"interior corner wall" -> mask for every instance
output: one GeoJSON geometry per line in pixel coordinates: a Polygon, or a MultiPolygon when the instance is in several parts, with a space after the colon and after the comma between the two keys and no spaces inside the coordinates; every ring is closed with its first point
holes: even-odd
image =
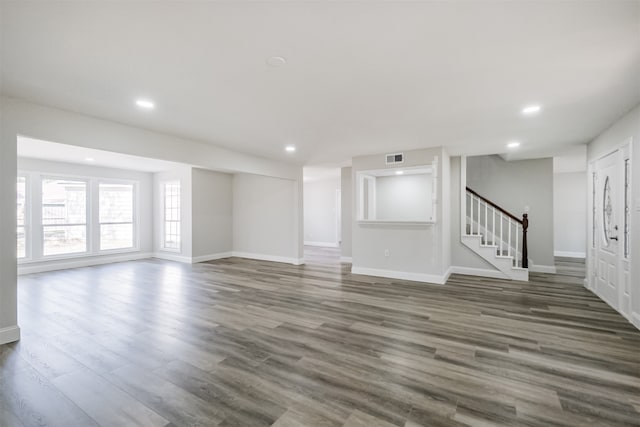
{"type": "Polygon", "coordinates": [[[462,230],[463,224],[461,224],[461,199],[463,195],[463,189],[466,185],[461,182],[461,173],[466,171],[461,170],[465,165],[460,156],[451,157],[450,189],[451,193],[450,201],[451,205],[451,264],[456,267],[461,267],[465,269],[470,269],[474,271],[483,271],[490,270],[494,272],[500,272],[496,268],[482,258],[462,243],[462,230]]]}
{"type": "MultiPolygon", "coordinates": [[[[400,165],[386,165],[384,153],[376,155],[357,157],[352,159],[352,183],[353,199],[351,204],[353,212],[357,212],[358,189],[356,177],[359,171],[431,165],[438,156],[437,187],[438,202],[436,208],[436,223],[420,225],[396,223],[364,223],[357,221],[353,214],[352,269],[353,274],[364,274],[436,283],[444,283],[447,271],[443,268],[446,257],[443,253],[446,221],[443,223],[443,201],[445,197],[443,190],[443,174],[446,152],[441,148],[404,151],[404,163],[400,165]],[[385,256],[387,249],[389,254],[385,256]]],[[[449,193],[449,187],[444,190],[449,193]]]]}
{"type": "Polygon", "coordinates": [[[587,240],[586,236],[587,224],[587,178],[586,171],[581,172],[559,173],[554,173],[554,252],[555,256],[582,258],[586,257],[586,250],[587,240]]]}
{"type": "Polygon", "coordinates": [[[196,168],[192,168],[192,230],[194,230],[192,237],[192,256],[196,262],[230,256],[233,248],[233,175],[229,174],[196,168]]]}
{"type": "Polygon", "coordinates": [[[192,168],[189,166],[183,166],[173,170],[155,173],[153,177],[154,211],[154,253],[158,256],[179,261],[190,263],[193,255],[192,229],[192,168]],[[181,246],[179,251],[170,251],[162,249],[162,237],[163,223],[162,204],[163,191],[162,186],[164,182],[180,181],[180,203],[181,207],[180,218],[181,246]]]}
{"type": "Polygon", "coordinates": [[[302,258],[301,232],[302,218],[295,217],[302,212],[302,188],[297,182],[302,182],[301,175],[298,181],[242,173],[233,175],[233,254],[242,257],[292,263],[296,264],[300,263],[302,258]]]}
{"type": "Polygon", "coordinates": [[[333,178],[321,179],[304,182],[304,239],[305,245],[335,247],[339,247],[338,235],[337,212],[337,190],[340,190],[340,177],[333,178]]]}
{"type": "Polygon", "coordinates": [[[345,260],[350,260],[352,256],[352,235],[353,211],[352,206],[353,202],[352,193],[352,167],[343,167],[341,170],[341,224],[342,229],[341,234],[342,238],[341,247],[341,257],[345,260]]]}
{"type": "Polygon", "coordinates": [[[525,211],[525,206],[529,206],[529,228],[528,237],[530,265],[532,271],[537,265],[549,269],[555,269],[554,251],[553,194],[553,158],[512,161],[506,161],[496,155],[467,157],[467,185],[479,194],[494,202],[520,218],[525,211]]]}
{"type": "Polygon", "coordinates": [[[631,160],[631,219],[630,223],[631,229],[630,255],[631,259],[631,302],[632,322],[640,329],[640,104],[622,117],[587,146],[587,157],[589,162],[596,160],[621,146],[626,141],[630,138],[632,139],[631,160]]]}
{"type": "Polygon", "coordinates": [[[18,340],[20,336],[20,331],[17,322],[17,268],[16,227],[16,189],[17,167],[16,163],[17,153],[17,132],[11,125],[13,118],[2,103],[0,103],[0,345],[6,343],[18,340]]]}

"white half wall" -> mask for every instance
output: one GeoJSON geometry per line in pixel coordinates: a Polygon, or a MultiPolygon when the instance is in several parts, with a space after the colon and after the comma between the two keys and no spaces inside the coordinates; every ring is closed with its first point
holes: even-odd
{"type": "Polygon", "coordinates": [[[195,168],[192,171],[192,231],[192,240],[193,244],[192,253],[194,260],[215,259],[223,254],[230,254],[233,248],[233,175],[195,168]]]}
{"type": "Polygon", "coordinates": [[[272,260],[297,264],[301,263],[303,258],[302,225],[302,218],[298,216],[302,202],[302,187],[297,184],[303,180],[296,181],[250,174],[233,174],[233,254],[241,257],[272,260]]]}
{"type": "Polygon", "coordinates": [[[561,173],[554,173],[554,254],[558,256],[582,258],[586,257],[587,209],[587,176],[585,171],[581,172],[561,173]]]}
{"type": "MultiPolygon", "coordinates": [[[[363,223],[353,219],[352,273],[357,274],[367,274],[437,283],[444,283],[449,273],[449,255],[442,252],[450,247],[445,240],[450,240],[449,222],[443,220],[443,200],[450,200],[443,198],[443,169],[448,169],[449,158],[442,147],[429,149],[406,151],[403,167],[431,165],[438,157],[437,186],[436,223],[420,225],[396,223],[363,223]],[[442,166],[443,162],[447,164],[444,168],[442,166]]],[[[352,160],[352,210],[356,210],[355,204],[358,199],[358,191],[355,177],[359,171],[384,169],[398,166],[386,166],[385,161],[385,154],[357,157],[352,160]]]]}
{"type": "Polygon", "coordinates": [[[340,177],[335,178],[317,179],[304,182],[304,242],[309,245],[320,246],[339,247],[338,235],[337,210],[337,191],[341,189],[340,177]]]}

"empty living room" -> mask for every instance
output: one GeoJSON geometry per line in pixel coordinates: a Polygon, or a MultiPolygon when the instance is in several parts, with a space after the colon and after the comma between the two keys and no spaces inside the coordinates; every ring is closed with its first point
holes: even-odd
{"type": "Polygon", "coordinates": [[[63,427],[225,427],[640,426],[640,0],[0,0],[0,427],[58,426],[63,427]]]}

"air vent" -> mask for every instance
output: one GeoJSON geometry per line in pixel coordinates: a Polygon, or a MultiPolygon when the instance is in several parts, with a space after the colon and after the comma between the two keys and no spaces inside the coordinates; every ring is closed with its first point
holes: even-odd
{"type": "Polygon", "coordinates": [[[403,153],[396,153],[394,154],[387,154],[386,157],[386,163],[387,165],[403,163],[404,161],[404,157],[403,153]]]}

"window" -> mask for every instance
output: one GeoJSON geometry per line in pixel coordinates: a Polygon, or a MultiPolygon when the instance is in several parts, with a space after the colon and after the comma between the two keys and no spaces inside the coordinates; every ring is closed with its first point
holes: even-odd
{"type": "Polygon", "coordinates": [[[164,183],[163,188],[164,203],[163,210],[164,221],[163,228],[163,248],[171,250],[180,250],[180,182],[172,182],[170,183],[164,183]]]}
{"type": "Polygon", "coordinates": [[[26,177],[22,176],[17,178],[17,258],[26,258],[26,244],[27,240],[26,233],[27,204],[26,183],[26,177]]]}
{"type": "Polygon", "coordinates": [[[44,178],[42,182],[42,203],[43,255],[47,256],[87,252],[87,181],[68,179],[54,179],[44,178]]]}
{"type": "Polygon", "coordinates": [[[109,250],[134,248],[134,227],[133,223],[134,215],[134,184],[99,183],[99,212],[100,234],[100,250],[109,250]]]}

